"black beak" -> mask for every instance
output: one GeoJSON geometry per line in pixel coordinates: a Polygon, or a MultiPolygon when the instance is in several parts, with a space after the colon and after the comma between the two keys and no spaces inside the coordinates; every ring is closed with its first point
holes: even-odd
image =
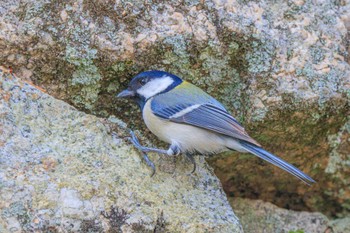
{"type": "Polygon", "coordinates": [[[117,95],[117,98],[124,98],[133,97],[135,96],[135,92],[133,91],[131,91],[127,89],[124,90],[117,95]]]}

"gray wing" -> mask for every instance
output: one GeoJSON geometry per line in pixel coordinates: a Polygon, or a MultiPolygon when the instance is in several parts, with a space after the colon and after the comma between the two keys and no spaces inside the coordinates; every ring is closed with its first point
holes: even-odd
{"type": "Polygon", "coordinates": [[[210,104],[204,104],[193,110],[184,114],[184,115],[176,117],[170,117],[169,120],[173,122],[189,124],[195,126],[209,130],[228,136],[248,142],[260,147],[260,144],[250,137],[245,130],[242,125],[239,124],[237,120],[224,110],[210,104]]]}
{"type": "Polygon", "coordinates": [[[215,99],[192,84],[186,83],[175,88],[171,91],[154,97],[151,101],[151,108],[153,113],[157,116],[165,120],[168,120],[173,122],[187,124],[206,129],[224,135],[248,142],[260,147],[258,143],[248,135],[242,125],[239,124],[237,120],[228,113],[222,104],[215,99]],[[199,106],[196,108],[193,106],[199,106]]]}

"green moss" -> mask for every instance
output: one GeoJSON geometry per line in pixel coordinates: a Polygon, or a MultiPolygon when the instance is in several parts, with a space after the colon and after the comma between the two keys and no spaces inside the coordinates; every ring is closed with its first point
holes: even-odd
{"type": "Polygon", "coordinates": [[[301,229],[294,231],[290,231],[287,233],[304,233],[304,230],[299,230],[301,229]]]}

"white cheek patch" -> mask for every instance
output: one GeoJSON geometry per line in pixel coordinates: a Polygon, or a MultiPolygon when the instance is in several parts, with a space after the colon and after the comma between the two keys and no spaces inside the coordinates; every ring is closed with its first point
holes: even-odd
{"type": "Polygon", "coordinates": [[[163,76],[163,77],[152,80],[145,84],[144,86],[137,90],[137,93],[147,99],[165,90],[174,82],[172,78],[168,76],[163,76]]]}

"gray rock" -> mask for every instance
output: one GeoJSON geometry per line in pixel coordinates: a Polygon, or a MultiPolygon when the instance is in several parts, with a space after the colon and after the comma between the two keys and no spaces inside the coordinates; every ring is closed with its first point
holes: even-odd
{"type": "MultiPolygon", "coordinates": [[[[23,79],[32,81],[57,98],[64,100],[80,110],[108,118],[114,114],[132,127],[146,133],[137,107],[125,102],[116,102],[114,95],[125,87],[131,77],[142,70],[160,69],[172,72],[201,87],[221,101],[246,128],[249,134],[255,138],[267,149],[292,163],[315,179],[317,184],[309,187],[278,169],[250,156],[232,153],[212,158],[210,162],[228,195],[262,199],[286,208],[317,211],[329,216],[346,217],[350,212],[349,120],[350,110],[350,45],[350,5],[348,0],[232,1],[221,0],[151,1],[136,0],[130,1],[92,1],[2,0],[0,6],[0,66],[13,66],[14,72],[23,79]]],[[[23,136],[30,138],[32,127],[28,125],[21,125],[20,131],[23,136]]],[[[38,147],[36,153],[54,153],[62,148],[58,147],[54,150],[38,147]]]]}
{"type": "Polygon", "coordinates": [[[269,232],[280,233],[284,232],[295,233],[305,233],[303,232],[312,233],[342,233],[349,232],[350,226],[349,218],[345,218],[336,220],[330,220],[324,215],[318,212],[313,212],[313,213],[302,211],[294,211],[280,208],[270,203],[264,202],[260,200],[253,200],[238,198],[231,198],[230,201],[238,217],[240,218],[244,231],[248,233],[262,233],[269,232]]]}
{"type": "MultiPolygon", "coordinates": [[[[0,224],[0,232],[50,232],[54,231],[63,232],[187,232],[205,231],[210,232],[242,232],[240,224],[227,200],[219,181],[212,173],[203,159],[198,160],[198,171],[194,174],[190,174],[190,166],[183,161],[177,161],[178,165],[175,170],[164,172],[159,169],[154,177],[150,177],[150,170],[143,162],[137,151],[123,139],[125,131],[114,124],[100,118],[80,112],[71,106],[40,91],[33,86],[9,75],[5,75],[0,72],[0,224]],[[112,126],[116,133],[112,135],[112,126]]],[[[152,159],[162,160],[156,155],[152,155],[152,159]]]]}
{"type": "Polygon", "coordinates": [[[339,233],[345,233],[350,231],[350,219],[349,217],[345,217],[347,218],[338,219],[330,221],[330,228],[334,231],[332,232],[339,233]]]}

